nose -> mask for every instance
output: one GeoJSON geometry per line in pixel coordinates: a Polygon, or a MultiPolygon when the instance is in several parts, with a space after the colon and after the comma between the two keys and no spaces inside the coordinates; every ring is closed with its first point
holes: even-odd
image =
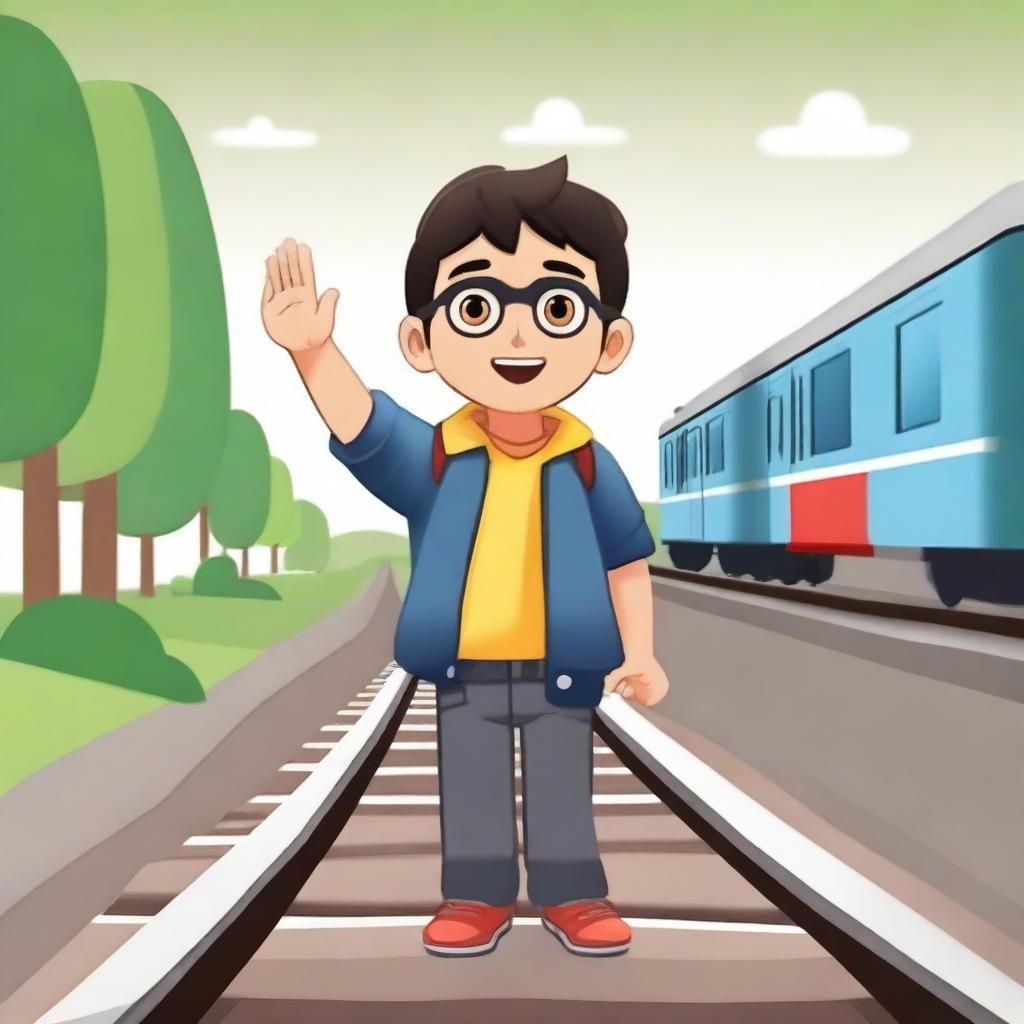
{"type": "Polygon", "coordinates": [[[525,347],[526,341],[521,336],[517,328],[516,332],[511,341],[511,345],[516,348],[520,348],[525,347]]]}

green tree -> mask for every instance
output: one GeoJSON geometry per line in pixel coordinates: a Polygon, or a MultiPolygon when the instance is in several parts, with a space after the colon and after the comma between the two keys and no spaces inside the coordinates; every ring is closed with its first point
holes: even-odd
{"type": "Polygon", "coordinates": [[[330,534],[327,519],[319,507],[310,502],[303,500],[296,502],[301,519],[301,528],[299,538],[287,548],[285,559],[286,568],[319,572],[326,568],[330,553],[330,534]]]}
{"type": "Polygon", "coordinates": [[[167,386],[170,346],[170,300],[166,236],[156,155],[148,121],[138,90],[128,82],[88,82],[82,87],[96,142],[105,197],[107,248],[107,298],[99,369],[89,404],[75,426],[59,445],[59,481],[62,486],[83,485],[82,593],[117,600],[117,472],[137,455],[147,441],[160,412],[167,386]]]}
{"type": "Polygon", "coordinates": [[[278,573],[278,550],[290,530],[294,506],[291,476],[285,463],[281,459],[271,458],[271,484],[269,509],[266,522],[257,543],[271,548],[271,573],[278,573]]]}
{"type": "Polygon", "coordinates": [[[118,482],[118,532],[141,538],[141,592],[150,597],[154,592],[154,537],[175,531],[190,521],[205,504],[224,449],[229,405],[228,336],[221,269],[203,186],[186,140],[170,109],[149,90],[137,90],[150,125],[159,171],[167,246],[171,310],[171,343],[166,396],[146,446],[120,472],[118,482]]]}
{"type": "Polygon", "coordinates": [[[231,410],[228,421],[227,436],[220,465],[209,495],[209,522],[214,536],[224,548],[238,548],[242,550],[242,576],[249,575],[248,548],[258,541],[267,521],[271,503],[271,461],[266,437],[258,421],[250,414],[240,410],[231,410]]]}
{"type": "Polygon", "coordinates": [[[105,301],[106,265],[103,194],[96,148],[81,89],[60,52],[42,32],[22,20],[0,15],[0,146],[4,155],[0,207],[5,269],[0,276],[0,316],[4,322],[0,347],[0,462],[24,461],[3,468],[2,482],[23,487],[23,590],[25,606],[59,594],[58,443],[74,425],[88,404],[100,359],[105,301]]]}
{"type": "Polygon", "coordinates": [[[300,506],[300,502],[294,501],[291,507],[289,525],[285,533],[280,542],[279,547],[288,548],[297,542],[301,536],[302,518],[302,510],[300,506]]]}

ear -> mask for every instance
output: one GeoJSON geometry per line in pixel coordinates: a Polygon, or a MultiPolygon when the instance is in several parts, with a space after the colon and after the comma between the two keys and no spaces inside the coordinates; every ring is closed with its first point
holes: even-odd
{"type": "Polygon", "coordinates": [[[434,365],[430,350],[425,341],[423,322],[414,316],[407,316],[402,321],[399,327],[399,342],[404,356],[409,364],[420,373],[427,373],[434,371],[434,365]]]}
{"type": "Polygon", "coordinates": [[[596,373],[607,374],[613,372],[622,364],[631,349],[633,341],[633,329],[631,323],[623,317],[609,323],[607,327],[605,344],[595,369],[596,373]]]}

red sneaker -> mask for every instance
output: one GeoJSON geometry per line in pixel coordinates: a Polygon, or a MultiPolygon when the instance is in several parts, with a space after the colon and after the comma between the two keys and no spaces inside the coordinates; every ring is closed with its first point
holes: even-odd
{"type": "Polygon", "coordinates": [[[431,920],[425,927],[423,933],[424,946],[429,953],[442,956],[469,956],[482,955],[492,951],[502,936],[511,928],[514,906],[496,906],[474,901],[444,900],[431,920]]]}
{"type": "Polygon", "coordinates": [[[611,956],[628,952],[631,940],[631,929],[622,919],[608,899],[578,901],[561,905],[542,908],[542,924],[573,954],[588,956],[611,956]]]}

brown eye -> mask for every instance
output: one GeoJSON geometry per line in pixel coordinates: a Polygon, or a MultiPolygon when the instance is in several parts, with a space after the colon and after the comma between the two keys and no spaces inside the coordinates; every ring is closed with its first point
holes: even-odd
{"type": "Polygon", "coordinates": [[[490,314],[490,305],[483,296],[475,294],[463,300],[460,309],[460,317],[467,326],[478,327],[486,322],[490,314]]]}
{"type": "Polygon", "coordinates": [[[459,293],[448,306],[448,318],[453,328],[460,333],[476,336],[488,333],[496,327],[501,317],[501,309],[494,295],[485,289],[477,287],[459,293]]]}
{"type": "Polygon", "coordinates": [[[575,312],[575,306],[571,298],[565,295],[556,295],[546,301],[544,309],[545,317],[549,324],[555,327],[564,328],[572,322],[575,312]]]}
{"type": "Polygon", "coordinates": [[[539,324],[546,332],[556,335],[567,335],[576,333],[583,325],[586,317],[586,305],[573,293],[565,290],[558,289],[546,292],[537,303],[540,315],[539,324]]]}

